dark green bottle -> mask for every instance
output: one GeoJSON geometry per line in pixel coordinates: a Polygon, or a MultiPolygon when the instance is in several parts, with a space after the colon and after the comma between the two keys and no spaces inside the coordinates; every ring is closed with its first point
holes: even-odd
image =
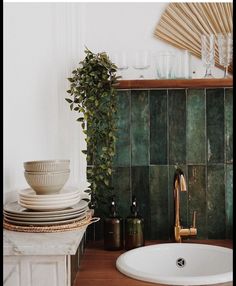
{"type": "Polygon", "coordinates": [[[114,197],[112,197],[109,209],[110,213],[108,217],[104,219],[104,249],[107,250],[119,250],[123,249],[123,219],[118,215],[117,210],[116,203],[114,197]]]}
{"type": "Polygon", "coordinates": [[[138,212],[138,208],[135,195],[132,199],[132,204],[130,208],[131,214],[126,218],[125,223],[125,249],[128,250],[139,247],[144,246],[145,242],[144,233],[144,219],[140,216],[138,212]]]}

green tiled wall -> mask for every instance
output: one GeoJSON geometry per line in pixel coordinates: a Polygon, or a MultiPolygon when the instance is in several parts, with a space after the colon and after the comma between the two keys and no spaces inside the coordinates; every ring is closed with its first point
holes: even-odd
{"type": "Polygon", "coordinates": [[[233,212],[232,208],[233,190],[233,113],[232,105],[233,101],[232,88],[220,88],[214,89],[210,89],[119,90],[117,96],[118,101],[117,124],[117,134],[116,155],[114,159],[114,174],[113,178],[114,192],[117,198],[119,214],[125,218],[129,213],[129,208],[133,193],[137,196],[141,213],[145,220],[145,234],[147,239],[171,239],[173,235],[173,224],[174,220],[173,205],[173,179],[176,166],[180,166],[184,172],[187,180],[187,192],[181,194],[181,223],[185,228],[191,225],[193,211],[197,210],[197,217],[196,222],[198,230],[197,239],[217,239],[232,238],[232,230],[233,212]]]}

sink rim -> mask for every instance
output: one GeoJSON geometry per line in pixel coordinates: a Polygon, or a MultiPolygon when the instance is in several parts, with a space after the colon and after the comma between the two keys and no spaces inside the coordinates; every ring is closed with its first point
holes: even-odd
{"type": "Polygon", "coordinates": [[[160,243],[162,244],[157,244],[145,246],[133,249],[126,252],[122,254],[117,258],[116,263],[116,268],[122,273],[129,277],[139,280],[148,282],[165,284],[170,285],[209,285],[214,284],[225,283],[233,281],[233,271],[223,272],[218,274],[214,274],[197,276],[176,276],[170,277],[166,275],[164,276],[157,276],[154,274],[150,274],[133,268],[125,262],[126,257],[131,253],[136,253],[141,252],[146,250],[144,249],[155,248],[169,248],[188,247],[212,249],[223,251],[227,253],[232,254],[233,250],[230,248],[214,245],[205,244],[201,243],[160,243]],[[194,281],[192,280],[194,277],[194,281]]]}

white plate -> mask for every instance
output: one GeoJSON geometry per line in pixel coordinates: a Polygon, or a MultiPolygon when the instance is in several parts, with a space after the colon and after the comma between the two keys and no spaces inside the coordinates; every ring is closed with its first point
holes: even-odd
{"type": "Polygon", "coordinates": [[[41,199],[48,199],[48,198],[52,199],[65,198],[69,198],[72,196],[76,195],[81,192],[78,187],[65,187],[56,194],[41,195],[37,195],[35,191],[33,189],[29,188],[18,191],[18,194],[21,196],[28,197],[26,198],[41,199]]]}
{"type": "Polygon", "coordinates": [[[24,200],[26,199],[20,198],[18,201],[23,204],[27,205],[38,206],[45,206],[52,205],[54,206],[64,204],[68,204],[72,203],[76,201],[77,203],[80,199],[80,195],[76,197],[71,199],[66,199],[58,201],[59,200],[42,201],[24,200]]]}
{"type": "Polygon", "coordinates": [[[26,208],[20,206],[17,201],[11,202],[8,203],[4,205],[4,211],[9,213],[26,216],[27,215],[31,215],[35,216],[40,215],[50,215],[72,213],[74,212],[83,210],[83,209],[87,208],[89,202],[82,200],[76,204],[66,209],[60,210],[55,210],[46,212],[39,212],[31,210],[29,210],[26,208]]]}
{"type": "Polygon", "coordinates": [[[74,205],[80,201],[80,197],[79,199],[68,202],[66,202],[59,204],[38,205],[29,204],[23,203],[21,201],[17,202],[23,207],[33,210],[48,211],[57,210],[61,210],[69,207],[74,205]]]}
{"type": "MultiPolygon", "coordinates": [[[[7,216],[11,216],[13,218],[24,218],[28,219],[35,218],[50,218],[65,217],[69,216],[78,215],[78,216],[85,212],[89,210],[89,208],[87,207],[81,210],[77,210],[69,213],[55,213],[54,215],[51,211],[49,215],[48,212],[43,212],[29,211],[23,212],[19,214],[8,212],[4,210],[3,209],[3,214],[7,216]]],[[[61,212],[59,211],[52,211],[55,212],[61,212]]],[[[66,210],[68,210],[67,208],[66,210]]]]}
{"type": "Polygon", "coordinates": [[[4,218],[5,218],[16,221],[35,222],[41,222],[45,221],[47,222],[58,221],[70,219],[75,218],[79,218],[84,216],[86,212],[87,211],[83,211],[82,213],[76,214],[62,215],[54,217],[20,217],[4,213],[4,218]]]}
{"type": "Polygon", "coordinates": [[[6,218],[5,219],[6,221],[15,225],[38,225],[36,226],[44,225],[44,226],[48,225],[65,224],[72,222],[80,221],[81,220],[85,218],[87,216],[85,215],[83,216],[82,216],[78,218],[74,218],[66,220],[56,221],[47,222],[43,221],[42,222],[36,221],[38,222],[32,222],[18,221],[6,218]]]}
{"type": "Polygon", "coordinates": [[[66,197],[58,197],[54,198],[56,197],[47,196],[43,196],[43,198],[38,198],[36,195],[33,199],[33,197],[29,197],[22,195],[19,194],[18,198],[24,200],[32,202],[48,202],[55,201],[59,202],[69,199],[73,199],[79,197],[77,196],[81,196],[80,192],[77,192],[79,193],[66,197]]]}

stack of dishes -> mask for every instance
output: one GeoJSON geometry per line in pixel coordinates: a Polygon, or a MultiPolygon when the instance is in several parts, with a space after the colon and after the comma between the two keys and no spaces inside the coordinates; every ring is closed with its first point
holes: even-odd
{"type": "Polygon", "coordinates": [[[60,227],[60,225],[70,225],[75,223],[82,224],[88,215],[88,202],[83,200],[84,198],[89,200],[89,196],[76,187],[64,187],[69,177],[70,171],[69,166],[70,160],[44,160],[42,161],[32,161],[24,162],[24,174],[27,181],[31,188],[23,189],[18,192],[18,201],[10,202],[5,205],[3,209],[4,217],[4,221],[8,224],[15,225],[18,229],[22,226],[28,228],[36,226],[42,226],[45,230],[44,226],[60,227]]]}
{"type": "Polygon", "coordinates": [[[16,202],[11,202],[5,205],[3,210],[4,216],[5,221],[14,225],[34,225],[41,226],[46,225],[67,224],[72,222],[76,222],[85,218],[88,210],[88,202],[82,200],[76,204],[72,206],[62,210],[46,211],[32,211],[28,209],[22,207],[16,202]]]}
{"type": "Polygon", "coordinates": [[[74,187],[68,187],[62,189],[59,193],[52,195],[37,195],[34,190],[30,188],[21,190],[18,193],[19,197],[18,201],[8,203],[5,205],[3,210],[4,214],[4,220],[9,223],[15,225],[27,226],[31,225],[38,226],[54,225],[63,224],[67,224],[85,219],[87,213],[89,209],[88,206],[88,202],[84,200],[82,194],[78,188],[74,187]]]}

